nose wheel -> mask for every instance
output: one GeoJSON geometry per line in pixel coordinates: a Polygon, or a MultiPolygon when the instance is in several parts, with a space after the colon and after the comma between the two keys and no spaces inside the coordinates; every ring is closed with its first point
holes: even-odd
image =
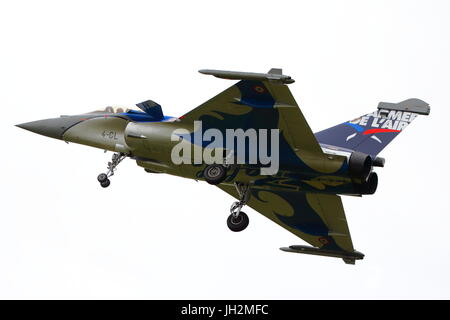
{"type": "Polygon", "coordinates": [[[111,183],[109,178],[113,175],[116,168],[122,160],[126,158],[126,154],[122,153],[114,153],[112,157],[112,159],[108,164],[107,169],[108,169],[107,173],[100,173],[97,177],[98,182],[100,183],[101,187],[106,188],[111,184],[109,183],[111,183]]]}
{"type": "Polygon", "coordinates": [[[108,178],[107,174],[103,173],[102,173],[98,175],[97,179],[101,186],[104,188],[108,187],[110,184],[110,180],[108,178]]]}
{"type": "Polygon", "coordinates": [[[249,185],[237,183],[234,183],[240,197],[240,200],[233,203],[230,209],[230,214],[227,219],[227,225],[230,230],[234,232],[239,232],[245,230],[249,223],[249,218],[245,212],[241,211],[243,206],[247,203],[250,197],[250,189],[249,185]]]}

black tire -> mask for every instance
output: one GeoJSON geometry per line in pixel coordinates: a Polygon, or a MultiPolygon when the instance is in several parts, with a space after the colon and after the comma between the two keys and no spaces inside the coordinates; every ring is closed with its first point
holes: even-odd
{"type": "Polygon", "coordinates": [[[101,183],[107,180],[108,178],[106,174],[104,173],[102,173],[98,175],[97,180],[101,183]]]}
{"type": "Polygon", "coordinates": [[[211,164],[213,165],[209,165],[203,170],[203,175],[206,181],[210,184],[215,185],[219,184],[225,180],[226,176],[226,170],[224,166],[223,165],[215,164],[211,164]]]}
{"type": "Polygon", "coordinates": [[[236,217],[232,214],[228,217],[227,221],[227,225],[230,230],[234,232],[239,232],[245,230],[249,223],[249,218],[246,213],[245,213],[241,211],[237,217],[236,217]]]}
{"type": "Polygon", "coordinates": [[[107,188],[110,184],[110,180],[108,179],[105,180],[100,183],[100,184],[103,188],[107,188]]]}

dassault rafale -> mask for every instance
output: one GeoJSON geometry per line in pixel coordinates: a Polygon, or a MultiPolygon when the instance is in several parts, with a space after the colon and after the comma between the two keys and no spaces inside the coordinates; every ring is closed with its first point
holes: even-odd
{"type": "Polygon", "coordinates": [[[358,196],[375,194],[379,180],[374,168],[384,166],[385,160],[377,155],[419,115],[429,115],[430,106],[420,99],[410,99],[397,103],[380,102],[375,111],[315,133],[310,128],[287,85],[294,82],[291,77],[283,74],[281,69],[272,68],[268,73],[256,73],[200,69],[200,73],[225,79],[238,80],[235,84],[198,107],[179,117],[165,116],[159,103],[149,100],[136,105],[140,110],[108,107],[104,110],[70,116],[34,121],[16,126],[45,136],[114,152],[105,172],[98,175],[97,179],[101,187],[107,188],[119,163],[126,158],[132,159],[149,173],[164,173],[197,180],[202,180],[221,189],[237,199],[232,205],[227,221],[228,227],[235,232],[244,230],[249,223],[249,218],[241,209],[247,205],[311,245],[294,245],[280,249],[284,251],[341,258],[347,263],[354,264],[356,260],[363,259],[364,255],[354,249],[342,203],[341,196],[358,196]]]}

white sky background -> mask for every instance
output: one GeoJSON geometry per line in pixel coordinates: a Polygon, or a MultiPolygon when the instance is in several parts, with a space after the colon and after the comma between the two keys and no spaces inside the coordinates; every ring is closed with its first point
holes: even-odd
{"type": "Polygon", "coordinates": [[[450,75],[450,1],[260,1],[158,1],[0,1],[0,90],[2,153],[0,232],[0,298],[117,298],[160,299],[177,298],[210,299],[421,298],[450,298],[448,131],[450,75]],[[12,126],[23,122],[85,112],[111,105],[131,106],[148,98],[160,102],[166,115],[180,116],[234,83],[196,73],[203,68],[264,72],[273,67],[281,67],[297,81],[290,87],[311,127],[317,131],[375,110],[379,101],[398,102],[415,96],[431,104],[431,116],[419,118],[379,155],[386,158],[386,167],[377,169],[380,180],[377,194],[361,198],[343,197],[355,248],[367,255],[353,267],[338,259],[281,252],[278,247],[305,243],[248,207],[250,225],[243,233],[231,233],[225,224],[233,198],[218,189],[201,182],[164,175],[147,174],[130,159],[121,163],[109,189],[102,189],[96,180],[97,174],[104,171],[112,153],[39,136],[12,126]]]}

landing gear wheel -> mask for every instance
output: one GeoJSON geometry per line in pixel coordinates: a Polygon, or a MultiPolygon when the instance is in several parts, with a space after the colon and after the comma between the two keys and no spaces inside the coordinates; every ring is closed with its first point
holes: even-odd
{"type": "Polygon", "coordinates": [[[110,180],[108,179],[105,180],[100,183],[100,184],[103,188],[107,188],[110,184],[110,180]]]}
{"type": "Polygon", "coordinates": [[[206,181],[210,184],[215,185],[219,184],[225,180],[226,176],[226,169],[223,165],[217,164],[211,164],[213,165],[209,165],[204,169],[203,174],[206,181]]]}
{"type": "Polygon", "coordinates": [[[235,232],[239,232],[242,231],[248,226],[249,222],[249,217],[245,213],[241,211],[237,216],[234,214],[230,214],[230,215],[227,220],[227,225],[231,231],[235,232]]]}
{"type": "Polygon", "coordinates": [[[98,182],[102,183],[103,182],[107,180],[108,178],[108,176],[104,173],[100,173],[102,174],[99,174],[97,178],[98,182]]]}
{"type": "Polygon", "coordinates": [[[106,173],[102,173],[97,176],[97,179],[101,186],[101,187],[106,188],[110,185],[110,181],[109,178],[114,175],[114,171],[115,171],[117,166],[119,165],[121,161],[127,157],[127,154],[123,153],[114,153],[110,162],[108,162],[108,166],[107,167],[108,171],[106,173]]]}

